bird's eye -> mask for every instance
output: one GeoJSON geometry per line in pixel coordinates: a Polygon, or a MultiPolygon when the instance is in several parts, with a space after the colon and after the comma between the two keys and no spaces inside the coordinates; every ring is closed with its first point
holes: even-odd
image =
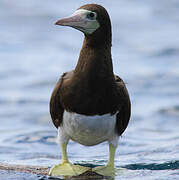
{"type": "Polygon", "coordinates": [[[90,13],[89,15],[92,19],[94,17],[94,13],[90,13]]]}
{"type": "Polygon", "coordinates": [[[95,13],[91,12],[88,14],[87,13],[87,18],[93,20],[95,17],[95,13]]]}

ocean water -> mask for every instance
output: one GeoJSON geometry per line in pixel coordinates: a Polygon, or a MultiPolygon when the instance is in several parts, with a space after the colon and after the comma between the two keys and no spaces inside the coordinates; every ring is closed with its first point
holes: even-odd
{"type": "MultiPolygon", "coordinates": [[[[163,179],[172,180],[179,179],[179,0],[173,0],[142,0],[98,1],[97,0],[79,1],[70,0],[66,1],[34,0],[28,1],[18,0],[14,1],[6,0],[0,0],[0,7],[0,127],[0,163],[27,165],[51,166],[58,163],[61,157],[59,148],[55,141],[57,132],[50,119],[49,112],[49,99],[55,83],[61,74],[74,68],[77,61],[83,38],[83,34],[71,28],[54,26],[54,22],[60,18],[70,15],[80,6],[87,3],[99,3],[107,9],[111,17],[113,33],[113,44],[112,51],[114,72],[123,78],[129,91],[132,103],[132,113],[131,120],[127,129],[120,140],[115,160],[116,166],[125,168],[124,172],[116,176],[115,179],[129,179],[159,180],[163,179]]],[[[68,148],[69,159],[74,163],[106,164],[108,157],[108,144],[104,143],[91,147],[82,146],[70,141],[68,148]]],[[[0,179],[6,180],[15,179],[41,179],[34,175],[30,176],[24,173],[16,173],[0,171],[0,179]]]]}

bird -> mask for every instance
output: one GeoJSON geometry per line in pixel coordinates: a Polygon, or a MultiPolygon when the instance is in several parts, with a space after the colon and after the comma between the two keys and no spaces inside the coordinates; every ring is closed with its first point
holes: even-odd
{"type": "Polygon", "coordinates": [[[61,163],[54,166],[50,169],[49,175],[56,176],[76,176],[82,174],[91,168],[80,165],[71,163],[68,158],[67,147],[69,140],[73,141],[86,146],[93,146],[101,143],[107,141],[109,145],[109,159],[106,166],[98,166],[90,169],[95,173],[106,176],[115,176],[115,167],[114,162],[115,158],[115,154],[118,144],[119,139],[127,127],[130,119],[131,111],[131,104],[129,94],[124,81],[118,76],[114,74],[113,69],[111,50],[112,44],[112,34],[111,21],[107,10],[102,6],[98,4],[86,4],[77,9],[72,15],[59,20],[54,24],[61,26],[68,26],[76,29],[80,31],[84,34],[84,39],[76,67],[71,71],[63,73],[57,82],[50,99],[50,112],[52,121],[58,132],[57,140],[61,148],[61,163]]]}

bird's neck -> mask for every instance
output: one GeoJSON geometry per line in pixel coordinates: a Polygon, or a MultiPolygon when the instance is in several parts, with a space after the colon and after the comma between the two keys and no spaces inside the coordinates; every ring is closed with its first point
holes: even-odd
{"type": "Polygon", "coordinates": [[[79,76],[79,75],[85,79],[92,80],[90,81],[110,79],[110,77],[113,78],[113,68],[111,54],[111,45],[110,43],[94,44],[93,39],[92,41],[89,37],[85,37],[83,44],[78,61],[78,62],[75,69],[75,74],[79,76]]]}

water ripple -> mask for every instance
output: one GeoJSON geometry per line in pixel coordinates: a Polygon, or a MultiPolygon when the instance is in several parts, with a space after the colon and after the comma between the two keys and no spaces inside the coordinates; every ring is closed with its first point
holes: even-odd
{"type": "Polygon", "coordinates": [[[151,170],[175,170],[179,169],[179,160],[177,160],[175,161],[167,162],[159,164],[155,163],[147,164],[140,163],[142,164],[138,163],[140,164],[132,164],[124,166],[122,167],[132,170],[144,170],[142,169],[151,170]]]}
{"type": "Polygon", "coordinates": [[[38,132],[33,132],[25,134],[21,134],[9,139],[4,140],[7,142],[13,142],[19,144],[17,143],[24,144],[37,143],[51,145],[55,144],[56,135],[55,137],[55,131],[44,131],[46,132],[40,131],[41,132],[36,131],[38,132]]]}

